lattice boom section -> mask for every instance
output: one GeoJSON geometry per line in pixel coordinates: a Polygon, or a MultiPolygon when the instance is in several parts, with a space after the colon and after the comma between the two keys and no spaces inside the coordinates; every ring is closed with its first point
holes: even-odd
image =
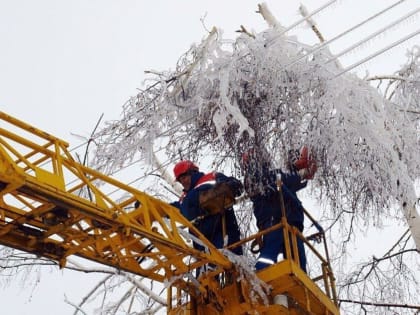
{"type": "Polygon", "coordinates": [[[0,205],[0,243],[15,248],[59,261],[61,265],[65,264],[66,257],[76,255],[156,280],[163,281],[183,274],[202,265],[210,263],[226,268],[230,268],[230,262],[203,237],[199,236],[209,249],[207,254],[194,250],[180,233],[180,229],[195,229],[176,209],[161,201],[76,162],[69,153],[65,142],[5,114],[0,112],[0,205]],[[117,189],[122,191],[124,197],[119,201],[111,200],[104,191],[112,191],[117,189]],[[141,206],[134,208],[134,202],[139,201],[141,206]],[[1,128],[5,124],[8,128],[1,128]]]}

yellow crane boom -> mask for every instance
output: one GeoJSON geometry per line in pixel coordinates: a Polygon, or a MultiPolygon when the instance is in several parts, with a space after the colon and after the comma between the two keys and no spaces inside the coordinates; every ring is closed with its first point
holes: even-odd
{"type": "Polygon", "coordinates": [[[209,253],[200,252],[193,249],[179,233],[178,226],[184,226],[194,229],[190,223],[172,206],[76,162],[67,150],[68,144],[61,140],[0,112],[1,120],[30,133],[32,141],[0,127],[0,242],[5,245],[59,261],[63,267],[67,256],[77,255],[104,264],[132,272],[154,280],[162,281],[210,262],[229,268],[230,262],[222,255],[203,237],[203,241],[210,249],[209,253]],[[124,192],[124,199],[120,201],[111,200],[101,188],[118,189],[124,192]],[[196,258],[193,264],[189,258],[187,263],[183,260],[192,255],[196,258]],[[142,257],[147,257],[147,264],[138,264],[142,257]],[[135,210],[132,206],[137,199],[141,205],[135,210]],[[146,250],[149,244],[153,244],[153,250],[146,250]]]}

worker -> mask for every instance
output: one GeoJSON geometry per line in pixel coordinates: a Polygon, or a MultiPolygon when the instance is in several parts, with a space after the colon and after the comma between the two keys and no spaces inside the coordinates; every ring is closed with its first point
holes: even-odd
{"type": "MultiPolygon", "coordinates": [[[[317,169],[316,164],[313,158],[309,157],[308,149],[305,146],[301,151],[299,158],[292,162],[288,174],[279,169],[273,169],[267,153],[258,153],[254,148],[243,155],[243,165],[245,173],[244,183],[245,190],[250,197],[253,205],[253,211],[260,231],[267,229],[276,224],[280,223],[282,215],[282,203],[277,185],[279,179],[281,182],[281,191],[285,208],[286,217],[289,225],[296,227],[301,233],[303,230],[304,214],[302,205],[296,194],[300,189],[306,187],[308,179],[312,179],[317,169]]],[[[283,229],[278,229],[264,235],[259,250],[259,254],[255,268],[259,270],[277,262],[277,257],[281,251],[286,259],[283,229]]],[[[301,269],[306,272],[306,257],[303,242],[298,236],[297,243],[299,262],[301,269]]]]}
{"type": "MultiPolygon", "coordinates": [[[[213,172],[206,174],[200,171],[198,166],[191,161],[187,160],[182,160],[175,165],[174,170],[174,175],[176,179],[183,187],[183,194],[178,202],[171,203],[180,209],[182,214],[189,220],[193,222],[194,226],[217,248],[223,248],[224,246],[234,244],[240,240],[240,232],[236,217],[233,210],[233,206],[234,198],[242,194],[243,190],[243,186],[241,182],[234,177],[230,177],[218,172],[213,172]],[[219,188],[221,188],[222,194],[214,190],[219,188]],[[228,190],[223,190],[226,186],[228,190]],[[225,238],[227,241],[225,245],[225,238]]],[[[238,255],[243,255],[242,246],[232,248],[232,252],[238,255]]],[[[194,242],[194,247],[200,250],[204,250],[203,246],[194,242]]]]}

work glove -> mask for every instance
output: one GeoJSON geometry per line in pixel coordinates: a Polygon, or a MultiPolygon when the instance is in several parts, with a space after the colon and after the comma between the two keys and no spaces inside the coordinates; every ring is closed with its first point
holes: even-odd
{"type": "Polygon", "coordinates": [[[213,187],[207,190],[201,191],[199,193],[199,202],[200,208],[204,209],[208,213],[212,215],[224,212],[227,209],[231,208],[235,202],[234,196],[231,188],[227,182],[222,182],[217,184],[213,187]]]}
{"type": "Polygon", "coordinates": [[[302,179],[313,179],[315,174],[317,170],[317,164],[315,158],[313,154],[308,147],[304,146],[301,149],[299,157],[297,160],[293,161],[293,164],[298,172],[302,179]]]}

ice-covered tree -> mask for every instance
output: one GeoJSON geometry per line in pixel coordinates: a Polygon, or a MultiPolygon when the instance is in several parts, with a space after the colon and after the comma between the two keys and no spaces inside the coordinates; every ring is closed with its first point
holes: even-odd
{"type": "MultiPolygon", "coordinates": [[[[110,123],[97,134],[96,166],[105,172],[111,172],[137,157],[161,170],[169,169],[179,157],[199,161],[210,155],[213,167],[231,167],[232,172],[241,175],[241,154],[253,146],[261,153],[270,151],[270,158],[276,166],[287,167],[289,152],[307,144],[317,159],[319,170],[312,184],[312,196],[323,202],[323,218],[328,218],[329,230],[339,231],[340,247],[345,252],[345,243],[354,234],[355,227],[378,225],[387,220],[405,222],[410,232],[405,236],[414,242],[414,247],[399,243],[401,254],[396,254],[395,247],[383,257],[366,265],[377,268],[381,260],[388,260],[394,265],[394,255],[403,263],[407,254],[414,253],[417,260],[420,247],[420,219],[418,209],[419,204],[415,189],[420,173],[419,155],[420,149],[420,133],[419,74],[420,50],[415,46],[408,54],[408,61],[400,71],[391,75],[362,79],[342,68],[327,46],[308,46],[289,36],[264,6],[260,6],[260,11],[271,27],[255,35],[244,30],[235,40],[225,40],[220,30],[213,29],[201,43],[193,46],[178,62],[175,71],[161,72],[152,71],[144,89],[125,104],[121,119],[110,123]],[[157,159],[156,151],[165,152],[163,162],[157,159]],[[375,81],[386,82],[386,86],[373,87],[375,81]]],[[[379,284],[385,277],[370,281],[363,268],[339,279],[343,300],[367,297],[375,289],[351,285],[359,282],[379,284]]],[[[405,287],[402,278],[395,275],[393,283],[400,281],[400,287],[381,293],[379,300],[390,300],[409,291],[414,287],[405,287]]],[[[402,272],[413,283],[417,279],[402,272]]],[[[414,286],[418,294],[419,288],[416,282],[414,286]]],[[[393,270],[399,270],[395,264],[393,270]]]]}

